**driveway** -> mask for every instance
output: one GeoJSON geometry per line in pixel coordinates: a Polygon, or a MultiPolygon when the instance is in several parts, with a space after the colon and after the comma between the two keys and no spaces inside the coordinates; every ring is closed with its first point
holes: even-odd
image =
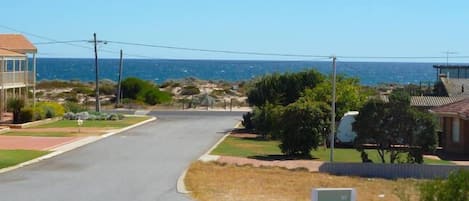
{"type": "Polygon", "coordinates": [[[120,201],[190,200],[187,196],[176,192],[176,181],[185,168],[207,150],[228,130],[234,126],[241,117],[241,113],[217,112],[153,112],[149,114],[158,116],[158,120],[80,148],[39,163],[9,172],[0,175],[0,199],[11,201],[58,201],[107,200],[120,201]]]}

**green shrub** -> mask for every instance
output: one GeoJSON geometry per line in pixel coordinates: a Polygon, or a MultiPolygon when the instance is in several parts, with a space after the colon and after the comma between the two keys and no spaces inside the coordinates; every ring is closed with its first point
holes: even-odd
{"type": "Polygon", "coordinates": [[[422,201],[469,201],[469,170],[460,169],[460,170],[452,172],[449,176],[447,180],[435,179],[437,180],[430,181],[423,183],[420,187],[421,198],[419,199],[422,201]]]}
{"type": "Polygon", "coordinates": [[[65,102],[63,105],[63,106],[65,110],[65,112],[71,112],[76,113],[84,111],[86,111],[86,109],[81,105],[75,102],[65,102]]]}
{"type": "Polygon", "coordinates": [[[100,82],[99,91],[101,95],[115,95],[117,90],[116,84],[113,82],[109,80],[105,81],[102,81],[100,82]]]}
{"type": "Polygon", "coordinates": [[[19,114],[19,123],[24,123],[33,121],[33,109],[31,108],[25,108],[21,109],[21,110],[19,114]]]}
{"type": "Polygon", "coordinates": [[[243,115],[242,125],[247,129],[253,129],[254,127],[252,119],[253,117],[253,113],[249,112],[248,112],[244,114],[243,115]]]}
{"type": "Polygon", "coordinates": [[[89,88],[91,87],[81,86],[83,87],[77,87],[72,89],[72,92],[76,93],[79,94],[77,93],[88,95],[94,95],[93,89],[89,88]]]}
{"type": "Polygon", "coordinates": [[[153,105],[160,103],[163,103],[171,101],[171,95],[167,92],[160,91],[157,86],[149,82],[136,78],[126,78],[122,83],[122,87],[123,95],[124,99],[128,99],[137,100],[144,102],[148,104],[153,105]]]}
{"type": "Polygon", "coordinates": [[[328,117],[330,110],[327,104],[320,102],[295,102],[295,103],[288,105],[285,109],[281,117],[280,129],[281,133],[281,144],[278,146],[281,148],[282,152],[288,155],[310,155],[311,150],[317,148],[320,142],[322,133],[322,129],[329,126],[328,117]]]}
{"type": "Polygon", "coordinates": [[[183,87],[181,91],[181,95],[196,95],[200,93],[199,87],[198,89],[196,86],[190,85],[188,86],[183,87]]]}
{"type": "Polygon", "coordinates": [[[166,92],[160,91],[156,88],[150,88],[141,93],[144,95],[139,95],[139,99],[140,99],[144,102],[151,105],[154,105],[162,103],[168,102],[172,99],[171,98],[170,94],[166,92]]]}
{"type": "Polygon", "coordinates": [[[263,106],[257,108],[256,107],[254,111],[253,122],[252,122],[255,127],[256,131],[258,131],[264,138],[268,138],[277,139],[279,136],[279,132],[280,128],[279,127],[281,124],[281,118],[283,111],[284,107],[280,106],[273,105],[273,104],[268,103],[263,106]]]}
{"type": "Polygon", "coordinates": [[[40,102],[35,106],[38,108],[42,108],[38,111],[44,112],[44,117],[47,118],[51,118],[55,117],[60,116],[60,117],[64,115],[65,111],[64,107],[60,104],[55,102],[40,102]]]}
{"type": "Polygon", "coordinates": [[[25,106],[25,102],[23,99],[15,98],[9,98],[7,102],[7,107],[8,111],[13,113],[13,123],[20,123],[20,119],[19,115],[21,111],[21,109],[25,106]]]}

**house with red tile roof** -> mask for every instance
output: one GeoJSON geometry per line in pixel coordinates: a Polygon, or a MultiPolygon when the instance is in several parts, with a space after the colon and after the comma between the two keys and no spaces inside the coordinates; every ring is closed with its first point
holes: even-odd
{"type": "Polygon", "coordinates": [[[36,78],[35,74],[36,68],[36,58],[37,48],[28,40],[23,35],[17,34],[0,34],[0,119],[1,121],[6,110],[6,103],[10,97],[19,97],[24,98],[27,102],[28,96],[28,92],[32,89],[35,95],[35,88],[36,78]],[[32,55],[32,63],[31,65],[27,56],[32,55]]]}
{"type": "Polygon", "coordinates": [[[434,113],[440,117],[441,128],[443,136],[442,137],[442,142],[440,142],[444,150],[449,153],[464,154],[469,154],[469,98],[465,98],[465,99],[452,103],[444,105],[429,110],[434,113]]]}

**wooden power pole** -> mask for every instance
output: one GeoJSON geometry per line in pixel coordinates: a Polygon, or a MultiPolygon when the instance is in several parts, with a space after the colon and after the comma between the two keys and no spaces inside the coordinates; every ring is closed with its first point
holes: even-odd
{"type": "Polygon", "coordinates": [[[96,33],[93,34],[94,38],[94,43],[95,61],[95,66],[96,84],[96,92],[95,96],[96,100],[96,112],[100,112],[101,110],[100,106],[99,93],[99,72],[98,61],[97,46],[96,33]]]}
{"type": "Polygon", "coordinates": [[[118,85],[118,90],[116,95],[117,97],[116,106],[120,104],[121,104],[121,93],[122,95],[121,88],[121,84],[123,69],[123,51],[121,48],[120,53],[120,61],[119,68],[118,85]]]}

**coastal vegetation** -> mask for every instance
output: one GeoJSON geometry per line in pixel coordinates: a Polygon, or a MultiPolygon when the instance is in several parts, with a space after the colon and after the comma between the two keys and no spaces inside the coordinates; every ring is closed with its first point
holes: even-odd
{"type": "MultiPolygon", "coordinates": [[[[264,140],[280,140],[279,149],[287,156],[308,156],[321,145],[325,146],[329,143],[331,102],[332,102],[332,88],[330,79],[314,70],[295,73],[275,74],[262,77],[254,81],[247,93],[248,101],[254,108],[252,113],[246,113],[243,117],[243,125],[254,132],[260,134],[264,140]]],[[[361,111],[353,127],[358,135],[354,143],[355,148],[359,151],[363,162],[377,162],[376,158],[370,159],[364,147],[375,148],[381,162],[400,163],[423,163],[423,153],[431,153],[435,150],[437,141],[436,125],[431,115],[411,107],[410,102],[410,96],[403,90],[395,90],[389,97],[389,102],[385,103],[376,97],[376,91],[360,85],[358,79],[339,75],[336,83],[336,118],[334,124],[348,111],[361,111]]]]}
{"type": "MultiPolygon", "coordinates": [[[[281,142],[280,147],[284,154],[291,155],[309,155],[312,149],[316,149],[320,145],[326,143],[330,125],[331,97],[330,82],[328,78],[315,70],[310,70],[296,73],[275,74],[265,76],[256,80],[247,93],[248,101],[254,107],[253,114],[248,114],[244,115],[243,122],[245,127],[261,134],[266,139],[280,139],[281,142]]],[[[362,93],[362,89],[357,79],[339,76],[337,87],[337,105],[342,108],[336,111],[337,119],[340,119],[343,114],[349,110],[358,110],[367,98],[367,93],[362,93]]]]}
{"type": "Polygon", "coordinates": [[[410,104],[410,96],[402,91],[395,91],[389,97],[389,103],[384,103],[383,101],[372,99],[365,104],[360,110],[355,122],[353,124],[353,130],[358,134],[354,142],[358,151],[362,152],[363,161],[369,161],[367,155],[364,151],[364,144],[373,144],[379,154],[381,163],[389,162],[392,163],[423,163],[423,153],[430,153],[435,150],[437,143],[436,123],[431,115],[411,107],[410,104]],[[385,152],[389,156],[386,161],[385,152]],[[402,157],[403,152],[406,156],[402,157]]]}
{"type": "Polygon", "coordinates": [[[438,179],[424,182],[424,183],[420,185],[421,197],[421,201],[467,201],[469,198],[469,170],[460,169],[460,170],[450,173],[450,174],[447,180],[438,179]]]}

